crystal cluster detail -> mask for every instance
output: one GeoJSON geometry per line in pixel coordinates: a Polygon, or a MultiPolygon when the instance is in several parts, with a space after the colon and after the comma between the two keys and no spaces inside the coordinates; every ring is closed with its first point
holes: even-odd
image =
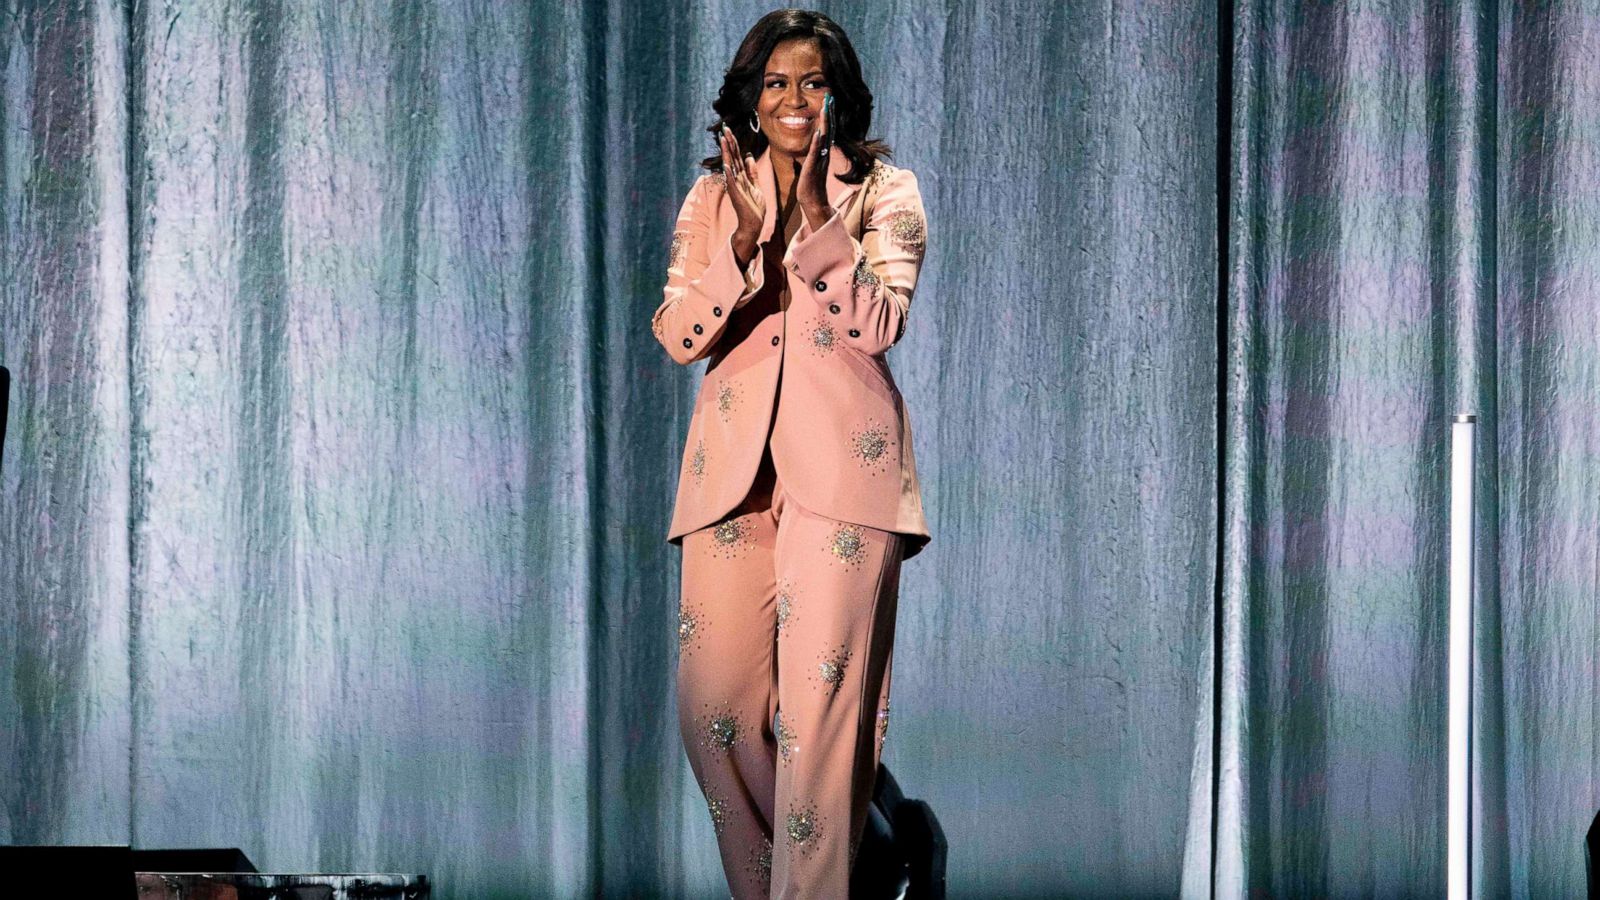
{"type": "Polygon", "coordinates": [[[805,333],[816,355],[825,356],[832,352],[838,343],[837,333],[831,324],[825,321],[811,320],[815,323],[807,326],[805,333]]]}
{"type": "Polygon", "coordinates": [[[919,256],[924,252],[926,227],[923,215],[914,208],[907,207],[894,210],[888,214],[886,231],[890,241],[896,245],[919,256]]]}
{"type": "Polygon", "coordinates": [[[722,382],[719,386],[717,392],[717,407],[719,415],[723,422],[727,422],[731,413],[736,409],[739,391],[730,382],[722,382]]]}
{"type": "Polygon", "coordinates": [[[890,457],[888,450],[894,444],[887,426],[872,420],[862,428],[851,432],[849,439],[848,453],[862,466],[875,474],[884,470],[890,457]]]}
{"type": "Polygon", "coordinates": [[[863,181],[863,190],[880,190],[883,185],[897,168],[880,160],[876,160],[873,167],[863,181]]]}
{"type": "Polygon", "coordinates": [[[845,646],[822,659],[817,665],[817,680],[830,692],[836,692],[843,683],[847,666],[851,656],[851,651],[845,646]]]}
{"type": "Polygon", "coordinates": [[[703,613],[692,603],[681,603],[678,619],[678,636],[680,653],[688,652],[699,647],[699,639],[707,623],[703,613]]]}
{"type": "Polygon", "coordinates": [[[669,269],[676,269],[680,267],[684,259],[687,249],[689,236],[688,232],[675,231],[672,236],[669,252],[669,269]]]}
{"type": "Polygon", "coordinates": [[[857,261],[853,275],[853,282],[857,291],[864,291],[870,295],[876,292],[877,287],[881,284],[881,279],[872,266],[866,256],[860,256],[857,261]]]}
{"type": "Polygon", "coordinates": [[[790,760],[793,753],[797,752],[799,748],[795,741],[795,735],[793,731],[786,727],[783,721],[781,708],[776,717],[775,733],[781,758],[786,762],[790,760]]]}
{"type": "Polygon", "coordinates": [[[800,852],[802,856],[808,855],[817,845],[821,838],[822,830],[822,819],[813,805],[791,807],[785,821],[785,833],[792,847],[800,852]]]}
{"type": "Polygon", "coordinates": [[[780,636],[784,633],[793,613],[792,607],[793,603],[794,588],[792,583],[786,579],[779,586],[776,598],[776,627],[780,636]]]}
{"type": "Polygon", "coordinates": [[[712,529],[712,553],[720,558],[729,559],[739,558],[750,545],[751,525],[742,517],[725,520],[712,529]]]}
{"type": "Polygon", "coordinates": [[[706,452],[703,441],[697,441],[695,448],[691,455],[689,470],[697,484],[702,482],[706,468],[706,452]]]}
{"type": "Polygon", "coordinates": [[[713,792],[707,792],[707,806],[712,822],[714,833],[719,836],[723,835],[728,816],[728,804],[725,799],[713,792]]]}
{"type": "Polygon", "coordinates": [[[731,750],[741,734],[741,730],[738,719],[724,706],[720,711],[705,716],[702,725],[703,739],[702,744],[706,749],[714,752],[731,750]]]}
{"type": "Polygon", "coordinates": [[[745,866],[745,871],[753,876],[758,883],[770,890],[770,884],[772,871],[773,843],[771,839],[763,837],[763,843],[759,846],[752,846],[749,851],[750,857],[745,866]]]}
{"type": "Polygon", "coordinates": [[[848,566],[859,565],[866,557],[866,543],[862,529],[858,525],[840,525],[831,535],[826,550],[838,560],[848,566]]]}

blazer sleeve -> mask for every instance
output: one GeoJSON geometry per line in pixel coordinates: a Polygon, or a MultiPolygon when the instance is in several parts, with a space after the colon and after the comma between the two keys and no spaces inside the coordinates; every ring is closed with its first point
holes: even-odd
{"type": "Polygon", "coordinates": [[[859,242],[847,232],[838,213],[813,232],[808,221],[795,235],[790,266],[825,315],[839,326],[840,340],[871,356],[883,353],[902,338],[926,245],[926,219],[916,177],[908,168],[895,168],[884,183],[871,210],[864,214],[863,235],[859,242]]]}
{"type": "Polygon", "coordinates": [[[690,190],[676,218],[671,241],[664,297],[652,316],[652,332],[675,362],[687,365],[707,356],[722,334],[734,310],[744,305],[761,289],[764,280],[763,251],[759,244],[748,266],[741,270],[731,244],[732,233],[713,243],[710,233],[713,211],[722,198],[724,189],[719,175],[702,175],[690,190]]]}

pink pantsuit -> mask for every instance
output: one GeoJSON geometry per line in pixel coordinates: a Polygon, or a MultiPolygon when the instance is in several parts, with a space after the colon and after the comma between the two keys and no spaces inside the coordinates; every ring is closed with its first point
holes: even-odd
{"type": "Polygon", "coordinates": [[[710,359],[689,426],[668,540],[682,547],[678,680],[679,724],[693,772],[703,791],[734,897],[846,897],[849,870],[860,840],[888,721],[890,673],[900,565],[929,542],[915,468],[910,422],[883,355],[903,334],[925,247],[926,220],[914,173],[879,161],[859,186],[842,182],[850,161],[835,148],[826,181],[834,216],[814,232],[797,207],[787,224],[787,251],[778,259],[776,200],[770,151],[756,158],[754,172],[765,194],[766,216],[755,257],[742,271],[730,246],[737,219],[720,174],[700,176],[685,199],[675,225],[664,300],[652,318],[653,334],[680,364],[710,359]]]}

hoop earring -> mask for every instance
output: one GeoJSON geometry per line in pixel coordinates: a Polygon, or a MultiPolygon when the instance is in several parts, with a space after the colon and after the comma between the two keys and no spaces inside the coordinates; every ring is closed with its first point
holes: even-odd
{"type": "Polygon", "coordinates": [[[752,132],[756,133],[760,133],[759,114],[753,110],[750,127],[752,132]]]}

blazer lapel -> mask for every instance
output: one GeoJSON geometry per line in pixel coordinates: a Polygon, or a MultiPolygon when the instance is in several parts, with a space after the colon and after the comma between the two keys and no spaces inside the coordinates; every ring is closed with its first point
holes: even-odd
{"type": "Polygon", "coordinates": [[[829,155],[828,195],[830,204],[836,211],[841,213],[850,196],[860,188],[861,184],[848,184],[839,179],[848,172],[851,166],[849,158],[836,147],[831,147],[829,155]]]}

